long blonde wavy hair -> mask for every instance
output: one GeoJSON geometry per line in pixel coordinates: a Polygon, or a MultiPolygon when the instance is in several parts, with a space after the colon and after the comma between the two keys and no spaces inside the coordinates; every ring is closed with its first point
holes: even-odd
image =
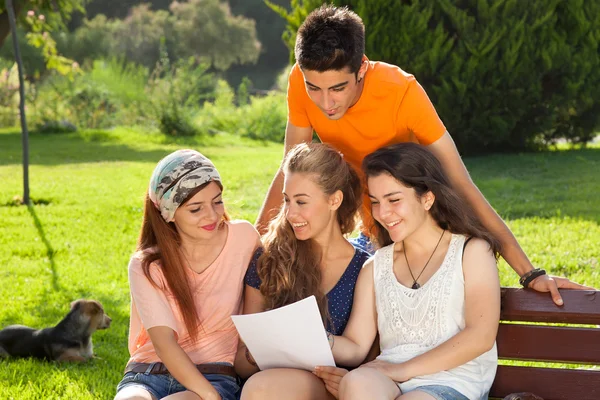
{"type": "MultiPolygon", "coordinates": [[[[329,319],[326,296],[320,288],[322,278],[320,264],[322,254],[318,245],[311,239],[304,241],[296,239],[283,207],[276,218],[270,222],[268,233],[263,237],[264,251],[257,263],[257,271],[261,281],[260,290],[265,299],[266,309],[274,309],[294,302],[312,295],[316,297],[324,322],[329,319]]],[[[340,190],[343,194],[342,203],[336,212],[337,221],[343,234],[351,233],[355,226],[355,218],[362,201],[360,180],[355,170],[345,161],[340,153],[327,145],[315,143],[296,145],[287,155],[283,167],[284,174],[303,173],[322,189],[325,195],[329,196],[340,190]]]]}

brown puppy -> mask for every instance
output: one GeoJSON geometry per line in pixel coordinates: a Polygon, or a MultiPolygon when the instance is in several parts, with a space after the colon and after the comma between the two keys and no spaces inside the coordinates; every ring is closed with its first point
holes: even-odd
{"type": "Polygon", "coordinates": [[[0,330],[0,357],[32,357],[54,361],[85,361],[93,356],[93,350],[91,336],[97,329],[105,329],[110,326],[111,320],[105,313],[101,304],[94,300],[81,299],[72,302],[70,312],[54,327],[38,330],[20,325],[12,325],[0,330]]]}

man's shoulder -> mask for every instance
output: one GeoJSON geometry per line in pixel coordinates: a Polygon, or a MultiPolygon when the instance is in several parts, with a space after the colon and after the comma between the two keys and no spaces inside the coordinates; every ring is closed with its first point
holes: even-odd
{"type": "Polygon", "coordinates": [[[294,63],[294,64],[291,68],[289,74],[289,81],[294,83],[298,82],[302,82],[303,85],[304,83],[304,79],[298,63],[294,63]]]}
{"type": "Polygon", "coordinates": [[[370,88],[376,92],[383,91],[387,92],[392,91],[405,91],[412,83],[416,82],[415,76],[403,70],[399,66],[378,61],[371,61],[369,70],[370,78],[368,74],[366,79],[371,79],[370,88]]]}

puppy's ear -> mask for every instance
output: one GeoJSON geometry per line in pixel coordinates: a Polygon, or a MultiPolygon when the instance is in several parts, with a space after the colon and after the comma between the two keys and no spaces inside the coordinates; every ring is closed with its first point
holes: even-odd
{"type": "Polygon", "coordinates": [[[83,300],[79,299],[74,301],[70,303],[71,310],[73,310],[78,309],[81,305],[82,301],[83,300]]]}
{"type": "Polygon", "coordinates": [[[89,300],[85,302],[85,312],[89,315],[94,315],[103,314],[104,312],[103,308],[100,303],[94,300],[89,300]]]}

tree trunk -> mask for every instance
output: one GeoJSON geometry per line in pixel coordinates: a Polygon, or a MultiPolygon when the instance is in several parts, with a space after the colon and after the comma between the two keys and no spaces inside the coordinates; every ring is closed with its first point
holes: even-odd
{"type": "MultiPolygon", "coordinates": [[[[0,48],[1,48],[7,36],[10,34],[11,26],[9,19],[8,10],[6,10],[2,13],[0,13],[0,48]]],[[[13,1],[14,12],[15,16],[18,16],[20,12],[23,8],[23,1],[17,1],[13,1]]]]}
{"type": "Polygon", "coordinates": [[[14,53],[18,68],[20,104],[20,116],[22,132],[23,160],[23,183],[24,187],[23,202],[26,205],[30,205],[29,190],[29,176],[28,172],[29,162],[29,153],[28,132],[25,113],[25,83],[23,71],[23,65],[19,48],[16,27],[16,20],[13,5],[13,0],[5,0],[6,8],[10,25],[11,34],[13,39],[14,53]]]}

